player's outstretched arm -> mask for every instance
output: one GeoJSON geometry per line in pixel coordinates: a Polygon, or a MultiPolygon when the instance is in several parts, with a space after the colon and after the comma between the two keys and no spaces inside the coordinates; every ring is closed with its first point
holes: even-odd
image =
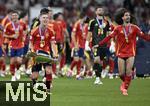
{"type": "Polygon", "coordinates": [[[116,34],[117,36],[117,30],[115,28],[114,31],[113,31],[106,37],[101,41],[100,40],[99,45],[103,45],[109,41],[110,41],[110,39],[114,37],[116,34]]]}
{"type": "Polygon", "coordinates": [[[150,41],[150,34],[144,34],[140,29],[140,28],[136,26],[137,36],[138,36],[147,41],[150,41]]]}

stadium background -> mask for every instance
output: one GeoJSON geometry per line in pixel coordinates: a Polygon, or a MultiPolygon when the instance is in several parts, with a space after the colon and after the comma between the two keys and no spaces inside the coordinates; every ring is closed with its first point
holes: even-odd
{"type": "MultiPolygon", "coordinates": [[[[101,80],[105,83],[101,86],[95,86],[93,83],[95,79],[76,80],[73,76],[73,78],[60,77],[62,78],[54,79],[50,106],[150,106],[150,92],[149,88],[150,88],[149,77],[145,78],[138,78],[132,81],[132,84],[129,90],[129,95],[130,96],[126,97],[120,94],[119,89],[120,83],[120,79],[118,78],[111,80],[107,78],[101,80]]],[[[100,4],[104,4],[107,14],[108,12],[113,22],[113,17],[116,9],[120,7],[125,7],[129,9],[136,18],[138,26],[146,33],[148,33],[150,26],[150,0],[0,0],[0,22],[7,13],[7,9],[12,8],[17,8],[21,10],[27,11],[29,16],[29,26],[31,25],[32,19],[38,16],[40,9],[44,7],[51,6],[54,13],[59,12],[57,11],[63,12],[67,26],[69,32],[71,32],[72,26],[78,18],[80,11],[85,10],[87,14],[90,18],[94,17],[94,9],[95,5],[100,4]]],[[[145,75],[150,76],[150,43],[140,39],[137,43],[137,52],[136,63],[137,73],[140,77],[145,75]]],[[[70,55],[70,50],[67,50],[67,63],[69,64],[71,60],[70,55]]],[[[7,81],[11,79],[11,76],[4,77],[6,78],[0,77],[0,81],[7,81]]],[[[21,81],[32,81],[26,76],[22,76],[21,81]]],[[[0,106],[7,106],[2,103],[4,97],[0,94],[0,106]]],[[[6,93],[4,91],[0,90],[2,93],[6,93]]],[[[18,102],[15,106],[19,106],[18,102]]],[[[27,105],[22,103],[22,106],[27,105]]],[[[13,105],[14,102],[9,105],[13,105]]],[[[117,71],[117,68],[114,70],[117,71]]],[[[38,80],[42,80],[41,78],[38,80]]],[[[33,106],[33,104],[30,105],[33,106]]],[[[44,102],[43,105],[44,106],[44,102]]]]}
{"type": "MultiPolygon", "coordinates": [[[[0,19],[1,21],[6,14],[7,13],[7,9],[12,8],[16,8],[20,10],[20,11],[24,11],[28,12],[29,18],[29,27],[32,23],[32,20],[36,17],[38,17],[39,11],[41,8],[49,6],[52,7],[54,13],[61,12],[64,14],[65,20],[67,23],[67,27],[69,32],[71,33],[72,26],[77,19],[81,11],[85,11],[88,17],[93,18],[94,16],[94,7],[99,4],[101,4],[105,6],[105,10],[107,14],[108,13],[112,20],[113,22],[113,17],[116,9],[120,7],[124,7],[130,10],[132,14],[136,17],[136,20],[138,25],[142,30],[143,32],[148,33],[148,32],[150,28],[150,1],[148,0],[0,0],[0,19]]],[[[137,74],[140,76],[146,75],[150,75],[150,54],[149,56],[150,50],[150,44],[140,39],[139,39],[137,43],[137,51],[136,62],[137,74]]],[[[67,56],[67,63],[70,63],[71,59],[70,54],[70,49],[68,49],[66,50],[67,56]]]]}

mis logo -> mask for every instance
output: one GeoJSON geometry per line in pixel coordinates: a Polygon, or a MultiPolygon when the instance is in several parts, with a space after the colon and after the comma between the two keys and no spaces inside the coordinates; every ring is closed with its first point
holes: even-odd
{"type": "Polygon", "coordinates": [[[45,84],[42,82],[38,83],[38,87],[34,87],[33,89],[31,82],[7,82],[1,81],[0,84],[0,93],[1,97],[0,100],[1,98],[0,106],[9,106],[7,105],[16,106],[19,104],[21,104],[23,106],[33,106],[33,104],[37,106],[50,106],[50,94],[49,96],[46,92],[46,88],[47,89],[45,84]]]}

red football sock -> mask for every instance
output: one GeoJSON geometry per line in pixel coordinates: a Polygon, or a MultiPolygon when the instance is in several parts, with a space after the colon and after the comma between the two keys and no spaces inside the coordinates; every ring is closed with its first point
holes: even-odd
{"type": "Polygon", "coordinates": [[[52,70],[55,75],[56,73],[56,64],[54,64],[56,63],[52,64],[52,70]]]}
{"type": "Polygon", "coordinates": [[[52,74],[46,74],[46,81],[52,81],[52,74]]]}
{"type": "Polygon", "coordinates": [[[105,69],[106,67],[106,61],[104,59],[103,62],[102,69],[105,69]]]}
{"type": "Polygon", "coordinates": [[[25,64],[25,69],[28,69],[28,61],[26,61],[25,64]]]}
{"type": "Polygon", "coordinates": [[[10,64],[10,71],[13,76],[15,73],[15,65],[14,64],[10,64]]]}
{"type": "Polygon", "coordinates": [[[1,60],[0,62],[0,69],[1,71],[2,67],[3,62],[1,60]]]}
{"type": "Polygon", "coordinates": [[[16,66],[17,70],[19,70],[19,69],[21,65],[22,64],[17,63],[16,66]]]}
{"type": "Polygon", "coordinates": [[[64,66],[66,61],[66,57],[63,53],[61,59],[60,64],[60,68],[61,70],[64,66]]]}
{"type": "Polygon", "coordinates": [[[128,89],[129,86],[131,81],[131,76],[127,76],[126,74],[125,79],[125,89],[128,89]]]}
{"type": "Polygon", "coordinates": [[[111,59],[109,59],[109,64],[110,68],[109,73],[113,73],[114,69],[114,64],[115,64],[113,60],[111,59]]]}
{"type": "Polygon", "coordinates": [[[50,87],[52,80],[52,74],[46,74],[46,85],[47,89],[50,89],[50,87]]]}
{"type": "Polygon", "coordinates": [[[4,62],[2,65],[2,71],[5,71],[6,69],[6,64],[4,62]]]}
{"type": "Polygon", "coordinates": [[[120,78],[124,83],[125,79],[125,75],[120,75],[120,78]]]}
{"type": "Polygon", "coordinates": [[[74,59],[71,63],[70,69],[71,69],[72,71],[75,66],[76,64],[77,66],[78,61],[74,61],[74,59]]]}
{"type": "Polygon", "coordinates": [[[81,74],[80,73],[81,65],[82,63],[80,59],[77,63],[77,75],[81,74]]]}
{"type": "Polygon", "coordinates": [[[46,81],[46,85],[47,89],[50,89],[51,83],[51,81],[46,81]]]}

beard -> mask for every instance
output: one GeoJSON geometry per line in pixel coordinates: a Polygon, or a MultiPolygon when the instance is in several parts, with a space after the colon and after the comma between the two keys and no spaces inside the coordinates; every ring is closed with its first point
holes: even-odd
{"type": "Polygon", "coordinates": [[[130,18],[127,18],[126,21],[126,23],[130,23],[130,18]]]}
{"type": "Polygon", "coordinates": [[[103,15],[102,13],[100,13],[96,15],[100,16],[104,16],[103,15]]]}

